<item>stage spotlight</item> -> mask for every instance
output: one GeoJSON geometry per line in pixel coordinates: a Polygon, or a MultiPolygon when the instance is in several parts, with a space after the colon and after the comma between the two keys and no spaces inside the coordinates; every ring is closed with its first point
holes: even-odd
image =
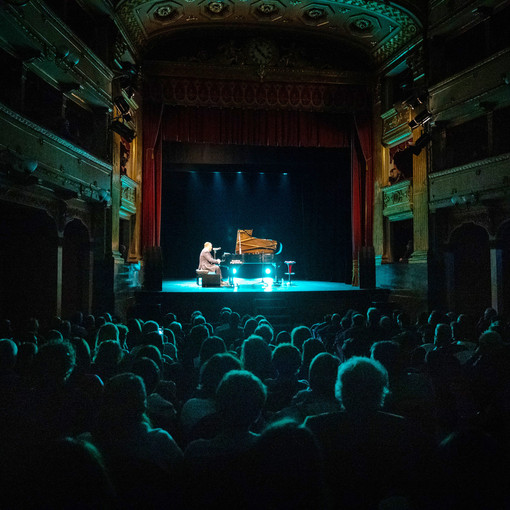
{"type": "Polygon", "coordinates": [[[136,133],[126,125],[116,120],[110,124],[110,129],[118,134],[123,137],[127,141],[131,143],[136,136],[136,133]]]}
{"type": "Polygon", "coordinates": [[[232,271],[233,274],[236,274],[237,273],[237,269],[235,268],[233,268],[232,271]]]}
{"type": "Polygon", "coordinates": [[[413,129],[413,130],[420,126],[424,125],[432,119],[432,113],[427,110],[425,110],[419,114],[412,120],[407,124],[413,129]]]}
{"type": "Polygon", "coordinates": [[[125,99],[121,96],[117,96],[114,100],[114,102],[117,107],[122,115],[125,115],[129,113],[130,109],[129,105],[125,99]]]}
{"type": "Polygon", "coordinates": [[[272,272],[270,267],[268,267],[265,269],[265,273],[268,275],[272,273],[270,272],[272,272]]]}

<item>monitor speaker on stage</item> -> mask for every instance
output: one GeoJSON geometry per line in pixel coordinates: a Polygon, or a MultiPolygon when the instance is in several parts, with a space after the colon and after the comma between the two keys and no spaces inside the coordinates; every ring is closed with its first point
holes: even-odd
{"type": "Polygon", "coordinates": [[[358,255],[359,287],[367,289],[370,288],[375,288],[376,284],[375,271],[375,254],[373,246],[364,246],[360,248],[358,255]]]}

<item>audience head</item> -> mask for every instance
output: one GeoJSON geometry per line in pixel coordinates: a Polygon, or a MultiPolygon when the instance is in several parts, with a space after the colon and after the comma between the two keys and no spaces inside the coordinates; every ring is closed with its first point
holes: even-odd
{"type": "Polygon", "coordinates": [[[100,415],[101,419],[107,422],[115,422],[120,426],[143,421],[146,408],[146,391],[143,379],[139,376],[132,373],[122,373],[112,377],[105,383],[100,415]]]}
{"type": "Polygon", "coordinates": [[[371,348],[371,358],[378,361],[385,367],[389,374],[395,373],[400,368],[401,354],[400,344],[395,341],[380,341],[373,344],[371,348]]]}
{"type": "Polygon", "coordinates": [[[174,334],[176,339],[181,339],[183,336],[183,331],[182,324],[179,322],[175,321],[171,323],[170,322],[169,329],[173,331],[174,334]]]}
{"type": "Polygon", "coordinates": [[[309,380],[310,388],[316,393],[328,397],[333,397],[335,394],[335,384],[337,379],[338,369],[340,363],[338,359],[331,354],[323,352],[314,357],[310,364],[309,373],[309,380]]]}
{"type": "Polygon", "coordinates": [[[54,385],[62,385],[68,378],[71,374],[75,366],[76,362],[75,350],[71,343],[65,340],[51,340],[42,345],[39,349],[34,360],[34,374],[39,386],[54,385]]]}
{"type": "Polygon", "coordinates": [[[12,339],[13,335],[13,331],[11,321],[7,319],[3,319],[1,320],[0,321],[0,338],[5,339],[12,339]]]}
{"type": "Polygon", "coordinates": [[[21,343],[18,347],[15,370],[21,376],[25,378],[30,378],[32,375],[32,370],[35,358],[38,351],[38,346],[31,342],[26,343],[21,343]]]}
{"type": "Polygon", "coordinates": [[[76,370],[80,373],[89,373],[91,365],[91,352],[90,347],[86,340],[82,338],[78,337],[71,338],[71,342],[75,350],[76,356],[76,370]]]}
{"type": "Polygon", "coordinates": [[[356,313],[352,315],[352,317],[351,322],[352,326],[357,328],[361,327],[365,325],[365,318],[362,314],[356,313]]]}
{"type": "Polygon", "coordinates": [[[152,320],[147,320],[149,321],[144,322],[142,326],[142,334],[146,334],[154,332],[158,332],[160,331],[160,327],[158,323],[156,321],[152,320]]]}
{"type": "Polygon", "coordinates": [[[272,359],[272,363],[274,368],[280,377],[286,378],[295,376],[297,373],[301,365],[301,354],[298,348],[291,344],[281,344],[273,350],[272,359]]]}
{"type": "Polygon", "coordinates": [[[435,328],[434,341],[434,345],[437,347],[442,347],[446,346],[450,344],[452,340],[451,335],[451,329],[449,325],[442,323],[438,323],[435,328]]]}
{"type": "Polygon", "coordinates": [[[488,330],[481,334],[479,338],[479,352],[482,354],[491,354],[499,352],[505,345],[500,334],[497,332],[488,330]]]}
{"type": "Polygon", "coordinates": [[[119,331],[116,325],[110,322],[104,324],[98,329],[96,337],[96,348],[101,342],[108,341],[112,341],[119,342],[119,331]]]}
{"type": "Polygon", "coordinates": [[[158,330],[142,334],[142,340],[141,338],[142,345],[152,345],[156,347],[162,352],[164,342],[163,333],[158,330]]]}
{"type": "Polygon", "coordinates": [[[250,459],[259,477],[253,485],[253,495],[249,498],[254,508],[271,508],[292,509],[327,508],[323,478],[323,471],[321,451],[312,432],[305,427],[300,426],[292,420],[280,420],[266,427],[257,440],[250,459]]]}
{"type": "Polygon", "coordinates": [[[219,353],[214,355],[201,367],[199,388],[203,397],[210,398],[214,398],[218,386],[224,375],[232,370],[241,370],[241,363],[234,355],[227,353],[219,353]]]}
{"type": "Polygon", "coordinates": [[[397,324],[400,329],[406,329],[410,327],[410,319],[408,314],[404,312],[400,312],[397,316],[397,324]]]}
{"type": "Polygon", "coordinates": [[[122,350],[118,342],[114,340],[108,340],[100,343],[96,349],[96,353],[94,357],[94,362],[98,367],[109,366],[115,366],[121,361],[122,357],[122,350]]]}
{"type": "Polygon", "coordinates": [[[115,491],[102,457],[96,447],[85,441],[68,437],[49,442],[33,453],[26,475],[31,478],[31,482],[27,485],[26,490],[21,497],[26,500],[26,504],[20,504],[20,508],[34,508],[33,503],[37,501],[37,508],[68,509],[74,508],[85,509],[116,509],[116,496],[115,491]]]}
{"type": "Polygon", "coordinates": [[[59,329],[60,333],[61,332],[64,339],[69,340],[71,337],[71,325],[70,321],[66,320],[62,320],[59,329]]]}
{"type": "Polygon", "coordinates": [[[254,333],[255,329],[258,327],[258,322],[253,318],[248,318],[244,325],[243,332],[244,339],[245,338],[247,338],[254,333]]]}
{"type": "Polygon", "coordinates": [[[367,324],[375,326],[379,325],[379,322],[382,316],[381,312],[376,308],[374,307],[369,307],[367,311],[366,318],[367,316],[367,324]]]}
{"type": "Polygon", "coordinates": [[[161,371],[163,368],[163,360],[161,351],[157,347],[153,345],[145,345],[141,346],[133,351],[132,354],[134,354],[135,359],[146,357],[154,361],[161,371]]]}
{"type": "Polygon", "coordinates": [[[229,427],[247,429],[257,420],[265,404],[267,394],[265,385],[254,375],[250,372],[243,370],[232,370],[224,376],[219,385],[216,394],[216,399],[218,411],[226,423],[229,427]]]}
{"type": "Polygon", "coordinates": [[[203,340],[200,350],[199,355],[199,364],[202,365],[210,359],[214,354],[223,353],[227,351],[225,343],[223,339],[217,336],[209,336],[203,340]]]}
{"type": "Polygon", "coordinates": [[[236,312],[232,312],[229,314],[228,321],[228,322],[231,328],[235,328],[239,326],[240,322],[240,315],[236,312]]]}
{"type": "Polygon", "coordinates": [[[161,376],[160,370],[157,364],[153,360],[146,357],[141,357],[134,360],[131,367],[132,373],[139,376],[143,379],[145,386],[147,395],[150,395],[155,392],[160,382],[161,376]]]}
{"type": "Polygon", "coordinates": [[[267,344],[271,344],[273,340],[273,337],[274,333],[272,328],[269,324],[261,323],[263,324],[259,324],[257,328],[255,329],[254,334],[262,338],[267,344]]]}
{"type": "Polygon", "coordinates": [[[241,361],[244,369],[249,371],[263,380],[272,375],[272,351],[268,344],[259,336],[255,335],[252,335],[243,342],[241,350],[241,361]]]}
{"type": "Polygon", "coordinates": [[[302,325],[294,328],[291,332],[291,343],[297,348],[301,351],[303,345],[306,340],[312,337],[311,330],[306,326],[302,325]]]}
{"type": "Polygon", "coordinates": [[[313,338],[309,338],[303,343],[302,358],[302,362],[303,366],[308,367],[315,356],[325,351],[324,344],[319,339],[313,338]]]}
{"type": "Polygon", "coordinates": [[[16,364],[16,359],[18,352],[18,348],[15,342],[9,339],[2,339],[0,342],[0,372],[5,372],[12,371],[16,364]]]}
{"type": "Polygon", "coordinates": [[[374,412],[381,409],[384,403],[384,400],[389,391],[388,373],[381,363],[373,359],[362,357],[353,357],[339,366],[336,388],[336,396],[348,412],[374,412]]]}
{"type": "Polygon", "coordinates": [[[291,343],[291,336],[289,332],[285,330],[281,330],[277,335],[275,341],[275,345],[279,345],[283,343],[291,343]]]}

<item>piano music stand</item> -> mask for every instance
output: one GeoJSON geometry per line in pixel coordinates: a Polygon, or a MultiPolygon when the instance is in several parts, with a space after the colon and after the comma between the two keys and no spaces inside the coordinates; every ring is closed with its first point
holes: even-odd
{"type": "Polygon", "coordinates": [[[296,273],[292,272],[292,266],[296,264],[296,262],[294,261],[287,261],[283,262],[287,265],[287,272],[284,274],[288,276],[288,284],[289,286],[292,285],[291,280],[291,276],[295,274],[296,273]]]}

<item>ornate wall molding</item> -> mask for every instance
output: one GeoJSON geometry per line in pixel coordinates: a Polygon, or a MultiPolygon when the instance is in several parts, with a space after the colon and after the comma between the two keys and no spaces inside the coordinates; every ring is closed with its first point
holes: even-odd
{"type": "Polygon", "coordinates": [[[397,109],[393,108],[382,114],[381,116],[383,124],[382,144],[387,147],[392,147],[399,144],[408,139],[412,139],[413,133],[408,123],[411,121],[411,112],[410,108],[405,107],[397,109]]]}
{"type": "Polygon", "coordinates": [[[429,174],[430,206],[431,210],[465,204],[472,205],[483,201],[504,199],[510,197],[510,152],[499,156],[490,158],[441,171],[429,174]]]}
{"type": "Polygon", "coordinates": [[[265,25],[292,27],[330,36],[347,37],[355,45],[369,52],[378,65],[401,53],[410,45],[421,39],[421,21],[413,14],[404,8],[381,1],[352,0],[326,1],[318,3],[302,2],[298,0],[281,0],[272,8],[264,7],[261,12],[260,0],[251,0],[216,2],[205,3],[198,0],[168,1],[126,0],[120,2],[116,8],[116,15],[124,28],[133,45],[142,49],[148,46],[151,39],[161,38],[176,28],[199,26],[205,23],[226,23],[230,26],[265,25]],[[211,12],[209,5],[213,5],[218,12],[211,12]],[[163,9],[166,15],[162,16],[163,9]]]}
{"type": "Polygon", "coordinates": [[[136,213],[136,198],[138,186],[138,183],[127,176],[122,174],[121,179],[121,186],[120,209],[120,216],[125,219],[129,219],[132,215],[136,213]]]}
{"type": "Polygon", "coordinates": [[[391,221],[395,221],[412,218],[413,214],[412,185],[410,181],[406,180],[390,186],[383,188],[383,215],[387,217],[391,221]]]}

